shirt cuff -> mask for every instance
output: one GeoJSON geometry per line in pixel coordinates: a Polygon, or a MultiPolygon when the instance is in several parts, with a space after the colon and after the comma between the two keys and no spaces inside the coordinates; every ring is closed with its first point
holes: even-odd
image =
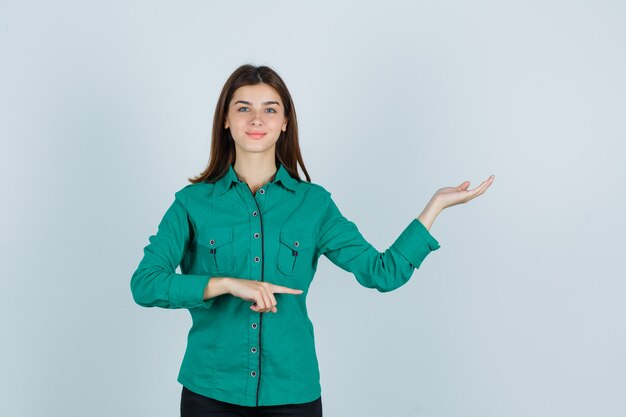
{"type": "Polygon", "coordinates": [[[205,275],[195,275],[175,274],[172,278],[170,285],[169,298],[170,305],[180,308],[190,308],[201,307],[210,308],[216,298],[204,299],[204,291],[210,278],[205,275]]]}
{"type": "Polygon", "coordinates": [[[432,236],[427,228],[416,218],[404,229],[404,230],[392,245],[417,269],[429,253],[440,248],[439,242],[432,236]]]}

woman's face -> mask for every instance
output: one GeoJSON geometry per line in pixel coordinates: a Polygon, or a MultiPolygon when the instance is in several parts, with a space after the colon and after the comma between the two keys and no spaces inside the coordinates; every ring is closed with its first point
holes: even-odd
{"type": "Polygon", "coordinates": [[[273,155],[275,151],[275,144],[281,132],[286,130],[287,121],[284,115],[284,105],[278,93],[269,85],[261,83],[256,85],[242,86],[235,91],[229,104],[224,127],[230,130],[235,143],[236,152],[250,152],[254,153],[269,152],[273,155]]]}

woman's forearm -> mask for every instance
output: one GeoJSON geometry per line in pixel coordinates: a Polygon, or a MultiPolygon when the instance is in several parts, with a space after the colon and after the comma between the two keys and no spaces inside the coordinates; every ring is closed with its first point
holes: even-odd
{"type": "Polygon", "coordinates": [[[429,231],[435,219],[443,209],[440,206],[436,200],[431,199],[422,212],[417,218],[426,228],[429,231]]]}
{"type": "Polygon", "coordinates": [[[227,277],[213,277],[209,279],[206,287],[205,287],[203,299],[206,300],[216,297],[220,295],[229,293],[229,290],[227,277]]]}

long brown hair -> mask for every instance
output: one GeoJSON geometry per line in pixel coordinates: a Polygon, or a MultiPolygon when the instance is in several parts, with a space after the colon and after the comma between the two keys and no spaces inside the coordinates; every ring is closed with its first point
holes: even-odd
{"type": "Polygon", "coordinates": [[[239,87],[264,83],[274,88],[281,98],[284,105],[285,117],[288,121],[286,131],[282,131],[276,143],[276,160],[282,164],[291,176],[302,182],[297,169],[298,163],[305,174],[307,182],[311,182],[310,177],[304,165],[299,145],[297,120],[294,104],[290,93],[281,77],[272,69],[266,66],[254,66],[250,64],[244,64],[235,70],[227,80],[222,90],[217,103],[213,119],[211,148],[208,166],[198,177],[188,179],[191,183],[212,182],[222,177],[234,162],[236,156],[234,142],[229,129],[224,129],[224,124],[230,102],[234,93],[239,87]]]}

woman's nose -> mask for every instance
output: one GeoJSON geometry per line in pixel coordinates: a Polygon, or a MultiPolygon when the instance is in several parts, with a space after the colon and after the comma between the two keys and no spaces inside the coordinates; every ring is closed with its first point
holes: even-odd
{"type": "Polygon", "coordinates": [[[253,115],[252,116],[250,122],[250,124],[256,125],[260,125],[263,124],[263,121],[260,114],[261,113],[255,112],[251,114],[253,115]]]}

